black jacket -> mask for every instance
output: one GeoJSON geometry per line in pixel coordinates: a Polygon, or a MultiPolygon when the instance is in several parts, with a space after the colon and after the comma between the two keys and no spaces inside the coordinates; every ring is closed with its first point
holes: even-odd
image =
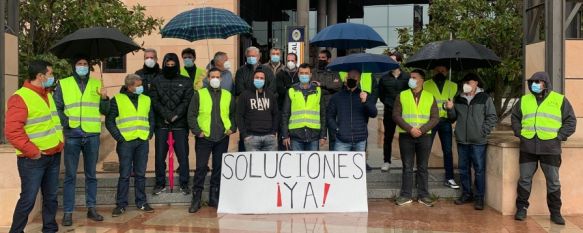
{"type": "Polygon", "coordinates": [[[244,91],[239,97],[237,101],[237,123],[240,134],[240,138],[244,139],[245,137],[253,135],[256,136],[262,136],[270,134],[276,135],[279,125],[279,113],[277,100],[274,94],[268,91],[264,91],[262,94],[255,91],[244,91]]]}
{"type": "Polygon", "coordinates": [[[369,94],[366,101],[362,104],[360,97],[361,90],[357,87],[354,91],[344,88],[343,90],[333,95],[327,107],[327,119],[328,129],[332,132],[336,133],[336,138],[341,141],[347,143],[354,143],[366,140],[368,136],[367,124],[369,118],[373,118],[377,116],[377,111],[375,103],[369,94]]]}
{"type": "Polygon", "coordinates": [[[454,98],[454,108],[447,111],[449,120],[453,123],[457,120],[455,131],[456,141],[461,144],[484,145],[487,143],[487,137],[495,127],[498,120],[495,107],[492,98],[487,94],[483,92],[478,92],[471,100],[469,104],[468,101],[463,95],[459,95],[454,98]]]}
{"type": "Polygon", "coordinates": [[[161,74],[161,70],[158,64],[154,64],[156,65],[152,68],[150,68],[144,65],[143,68],[136,71],[135,74],[140,76],[142,79],[142,84],[144,88],[144,90],[143,94],[150,96],[149,92],[150,90],[151,85],[153,81],[157,76],[161,74]]]}
{"type": "Polygon", "coordinates": [[[278,72],[276,78],[277,97],[278,101],[278,106],[281,110],[283,107],[284,101],[288,91],[293,85],[299,83],[298,73],[298,69],[290,70],[286,67],[285,67],[278,72]]]}
{"type": "MultiPolygon", "coordinates": [[[[537,135],[531,139],[527,139],[521,136],[522,123],[521,123],[523,115],[521,109],[521,101],[519,100],[513,109],[511,117],[511,124],[515,136],[520,138],[520,150],[523,152],[540,155],[557,155],[561,154],[561,141],[564,141],[575,132],[577,120],[573,109],[566,96],[561,107],[562,119],[562,125],[559,130],[557,138],[552,140],[540,140],[537,135]]],[[[537,104],[541,104],[548,95],[552,89],[552,84],[547,73],[543,72],[537,72],[527,81],[529,89],[532,93],[531,86],[534,81],[539,80],[544,81],[546,87],[541,94],[535,94],[537,100],[537,104]]]]}
{"type": "Polygon", "coordinates": [[[245,90],[249,90],[254,91],[256,89],[253,83],[253,74],[256,69],[262,69],[265,73],[265,85],[264,89],[273,93],[276,93],[276,89],[275,76],[272,71],[268,66],[259,64],[257,67],[250,65],[244,65],[240,67],[237,71],[235,75],[235,96],[241,95],[245,90]]]}
{"type": "MultiPolygon", "coordinates": [[[[288,93],[286,94],[282,115],[281,134],[281,138],[285,138],[289,137],[303,142],[308,142],[326,138],[327,133],[326,128],[326,105],[322,103],[324,103],[324,96],[322,93],[320,100],[320,123],[321,129],[313,129],[305,127],[298,129],[289,129],[289,121],[291,114],[291,100],[288,93]]],[[[312,95],[317,93],[316,86],[311,85],[307,91],[307,95],[304,95],[304,99],[307,99],[307,96],[312,95]]],[[[298,83],[291,88],[301,91],[300,84],[298,83]]]]}
{"type": "Polygon", "coordinates": [[[340,78],[339,73],[335,71],[315,69],[312,76],[311,81],[319,82],[324,96],[324,103],[327,105],[333,95],[338,92],[342,90],[343,84],[340,78]]]}
{"type": "Polygon", "coordinates": [[[226,130],[221,118],[220,111],[221,89],[204,88],[200,90],[208,89],[213,103],[200,103],[199,96],[199,91],[194,92],[188,110],[188,125],[192,133],[197,137],[202,131],[198,123],[199,108],[201,104],[212,104],[212,108],[211,117],[212,119],[210,129],[211,131],[211,135],[205,135],[205,138],[211,141],[219,141],[228,135],[224,134],[227,130],[231,130],[232,134],[236,132],[237,126],[235,116],[235,99],[232,95],[230,106],[229,114],[229,118],[231,123],[231,128],[226,130]]]}
{"type": "MultiPolygon", "coordinates": [[[[175,69],[177,72],[170,74],[161,74],[156,77],[151,85],[150,96],[152,100],[152,106],[154,107],[156,122],[156,127],[163,128],[186,129],[188,126],[186,116],[190,101],[194,92],[191,79],[184,77],[179,74],[179,69],[175,69]],[[176,116],[178,118],[173,121],[171,120],[176,116]]],[[[165,65],[167,60],[172,60],[176,62],[176,67],[179,67],[179,62],[176,54],[167,54],[164,58],[163,64],[165,65]]],[[[163,67],[163,70],[169,68],[163,67]]]]}
{"type": "MultiPolygon", "coordinates": [[[[110,110],[105,119],[105,123],[106,127],[114,139],[118,142],[124,142],[125,140],[122,135],[118,128],[116,123],[115,118],[119,116],[119,109],[115,97],[110,100],[110,110]]],[[[128,92],[125,87],[119,92],[122,94],[126,94],[136,109],[138,108],[139,95],[132,93],[128,92]]],[[[151,104],[148,118],[150,126],[150,133],[148,139],[151,139],[154,131],[155,125],[154,112],[151,104]]],[[[139,138],[135,140],[140,140],[139,138]]]]}
{"type": "Polygon", "coordinates": [[[386,115],[390,117],[392,112],[394,103],[397,95],[398,95],[404,90],[408,89],[408,80],[410,79],[410,75],[402,70],[400,74],[397,78],[390,72],[389,72],[381,77],[378,84],[380,101],[384,104],[384,111],[386,115]]]}

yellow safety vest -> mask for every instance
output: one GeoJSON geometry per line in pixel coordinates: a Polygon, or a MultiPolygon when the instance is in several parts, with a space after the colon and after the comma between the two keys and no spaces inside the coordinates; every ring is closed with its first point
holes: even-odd
{"type": "Polygon", "coordinates": [[[522,127],[521,132],[522,136],[528,139],[532,139],[535,135],[542,140],[549,140],[554,139],[558,136],[558,132],[562,125],[562,116],[561,107],[563,103],[564,96],[558,93],[551,91],[544,101],[538,106],[536,98],[533,94],[524,95],[521,99],[521,105],[522,119],[521,123],[522,127]]]}
{"type": "MultiPolygon", "coordinates": [[[[427,91],[422,90],[418,105],[414,98],[412,90],[411,89],[400,92],[400,101],[402,108],[402,116],[403,120],[413,127],[419,128],[429,122],[430,119],[431,109],[434,102],[435,101],[433,95],[427,91]]],[[[398,126],[398,132],[401,133],[406,132],[405,130],[398,126]]],[[[430,130],[427,134],[431,134],[430,130]]]]}
{"type": "MultiPolygon", "coordinates": [[[[24,129],[31,142],[37,146],[41,151],[53,148],[63,142],[63,138],[62,127],[58,116],[53,98],[49,92],[48,96],[49,104],[47,105],[44,99],[37,92],[25,87],[23,87],[14,93],[20,96],[26,104],[27,108],[28,114],[24,129]]],[[[16,155],[21,155],[22,151],[16,150],[16,155]]]]}
{"type": "MultiPolygon", "coordinates": [[[[372,93],[372,73],[362,73],[361,76],[360,82],[360,86],[361,90],[370,93],[368,94],[372,93]]],[[[349,73],[343,71],[339,72],[339,76],[342,82],[345,82],[348,75],[348,74],[349,73]]]]}
{"type": "MultiPolygon", "coordinates": [[[[203,88],[198,91],[199,97],[199,111],[197,119],[199,126],[207,138],[211,135],[211,127],[213,102],[208,88],[203,88]]],[[[230,92],[221,88],[220,111],[221,119],[225,129],[224,133],[231,128],[232,124],[229,117],[230,113],[230,106],[232,97],[230,92]]]]}
{"type": "Polygon", "coordinates": [[[453,100],[457,92],[457,85],[453,82],[446,80],[442,90],[442,92],[440,92],[438,87],[434,80],[429,80],[424,83],[423,90],[427,91],[433,95],[437,102],[437,105],[439,110],[439,114],[440,118],[447,118],[447,111],[443,108],[443,104],[449,100],[453,100]]]}
{"type": "MultiPolygon", "coordinates": [[[[193,82],[193,86],[195,90],[198,90],[202,88],[203,86],[203,79],[205,78],[206,74],[206,72],[202,69],[199,67],[198,66],[195,72],[195,77],[193,82]]],[[[182,76],[190,78],[188,71],[183,67],[182,68],[181,66],[180,73],[182,76]]]]}
{"type": "Polygon", "coordinates": [[[293,87],[288,90],[289,97],[291,101],[291,115],[289,121],[288,129],[297,129],[301,128],[306,127],[313,129],[321,129],[320,118],[320,110],[321,90],[318,86],[316,94],[308,95],[307,100],[305,99],[303,94],[301,90],[297,90],[293,87]]]}
{"type": "Polygon", "coordinates": [[[92,78],[88,78],[86,87],[83,93],[81,93],[80,89],[74,77],[73,76],[60,80],[60,85],[62,89],[63,100],[65,106],[64,113],[69,119],[69,126],[72,128],[76,128],[80,126],[83,131],[89,133],[101,133],[101,120],[99,108],[101,99],[99,92],[102,86],[99,80],[92,78]]]}
{"type": "Polygon", "coordinates": [[[141,94],[138,98],[138,107],[137,109],[126,94],[120,93],[114,97],[116,101],[119,113],[115,120],[116,120],[116,124],[121,134],[127,142],[138,138],[143,140],[147,140],[150,132],[149,115],[151,105],[151,101],[148,96],[141,94]]]}

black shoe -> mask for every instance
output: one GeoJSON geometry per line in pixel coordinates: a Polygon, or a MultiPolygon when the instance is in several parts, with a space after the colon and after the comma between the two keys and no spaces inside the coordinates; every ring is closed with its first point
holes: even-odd
{"type": "Polygon", "coordinates": [[[461,196],[453,202],[455,203],[453,204],[460,205],[461,205],[473,202],[473,197],[470,195],[463,195],[461,196]]]}
{"type": "Polygon", "coordinates": [[[166,187],[164,186],[155,186],[153,191],[153,195],[158,195],[166,191],[166,187]]]}
{"type": "Polygon", "coordinates": [[[515,220],[522,221],[526,219],[527,215],[527,209],[522,207],[523,208],[518,208],[516,213],[515,216],[515,220]]]}
{"type": "Polygon", "coordinates": [[[201,207],[201,199],[202,193],[200,190],[199,192],[193,193],[191,204],[188,211],[190,212],[188,213],[196,213],[201,207]]]}
{"type": "Polygon", "coordinates": [[[147,213],[153,213],[154,211],[155,210],[148,205],[150,204],[145,203],[147,204],[143,204],[140,208],[139,206],[138,209],[147,213]]]}
{"type": "Polygon", "coordinates": [[[93,206],[92,208],[88,208],[87,217],[88,218],[94,221],[103,221],[104,217],[97,213],[97,212],[95,208],[93,206]]]}
{"type": "Polygon", "coordinates": [[[372,167],[367,164],[369,163],[366,163],[366,171],[371,171],[374,169],[372,167]]]}
{"type": "Polygon", "coordinates": [[[475,200],[474,205],[474,209],[477,210],[484,210],[484,202],[482,198],[479,198],[475,200]]]}
{"type": "Polygon", "coordinates": [[[180,190],[183,195],[188,195],[190,194],[190,190],[187,184],[184,184],[180,186],[180,190]]]}
{"type": "Polygon", "coordinates": [[[63,217],[62,224],[64,226],[71,226],[73,223],[72,217],[72,213],[65,213],[63,217]]]}
{"type": "Polygon", "coordinates": [[[208,206],[213,207],[218,207],[219,199],[220,189],[215,187],[211,187],[210,190],[209,195],[209,199],[208,206]]]}
{"type": "Polygon", "coordinates": [[[552,222],[558,225],[565,225],[565,221],[563,217],[559,214],[554,214],[556,215],[551,215],[550,219],[551,219],[552,222]]]}
{"type": "Polygon", "coordinates": [[[126,209],[122,207],[115,207],[112,212],[112,217],[116,217],[120,216],[125,213],[126,209]]]}

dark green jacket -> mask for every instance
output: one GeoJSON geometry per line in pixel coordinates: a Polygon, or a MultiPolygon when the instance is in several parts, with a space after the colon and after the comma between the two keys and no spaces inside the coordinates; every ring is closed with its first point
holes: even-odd
{"type": "Polygon", "coordinates": [[[455,133],[456,141],[461,144],[465,144],[482,145],[487,144],[487,137],[496,125],[497,121],[497,117],[496,110],[491,97],[487,94],[483,92],[478,92],[469,103],[466,97],[459,95],[454,98],[454,108],[448,111],[448,118],[453,122],[457,120],[457,123],[455,127],[455,133]]]}

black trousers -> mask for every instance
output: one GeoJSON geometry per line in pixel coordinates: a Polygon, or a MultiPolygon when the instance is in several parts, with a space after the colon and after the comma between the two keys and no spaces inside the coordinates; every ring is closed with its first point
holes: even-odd
{"type": "Polygon", "coordinates": [[[532,179],[538,168],[539,164],[545,176],[547,189],[547,204],[551,215],[560,215],[560,211],[562,204],[560,197],[561,195],[559,176],[559,168],[561,164],[561,155],[539,155],[527,153],[520,151],[520,176],[517,187],[517,195],[516,204],[517,208],[528,208],[530,204],[528,200],[531,192],[532,184],[532,179]]]}
{"type": "Polygon", "coordinates": [[[205,138],[197,138],[195,142],[196,160],[196,169],[193,181],[193,192],[195,193],[203,191],[205,178],[207,174],[208,170],[208,162],[210,158],[212,152],[212,170],[210,184],[211,188],[220,187],[220,181],[222,162],[222,154],[227,152],[229,143],[229,136],[228,136],[216,142],[208,140],[205,138]]]}
{"type": "Polygon", "coordinates": [[[414,138],[406,133],[401,133],[399,136],[399,144],[403,166],[402,181],[400,195],[401,197],[412,198],[413,193],[412,191],[415,186],[417,190],[418,198],[429,197],[428,184],[428,161],[431,150],[431,136],[426,134],[421,136],[422,137],[414,138]],[[417,168],[417,172],[413,170],[416,162],[417,168]]]}
{"type": "Polygon", "coordinates": [[[394,136],[396,129],[396,123],[393,121],[392,116],[392,110],[388,110],[390,111],[385,111],[383,119],[384,131],[383,153],[384,157],[384,162],[389,163],[391,163],[392,147],[392,141],[393,143],[394,136]]]}

